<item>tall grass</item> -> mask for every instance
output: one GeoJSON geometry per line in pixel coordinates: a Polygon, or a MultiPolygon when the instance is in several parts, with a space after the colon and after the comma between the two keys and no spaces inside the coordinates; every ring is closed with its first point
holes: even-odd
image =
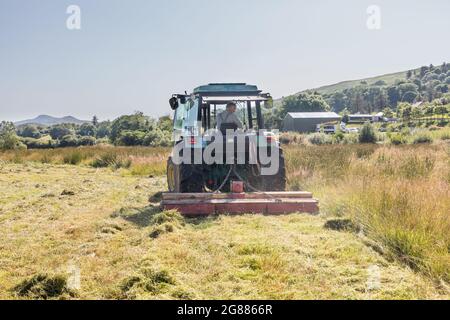
{"type": "Polygon", "coordinates": [[[367,146],[330,146],[291,148],[286,151],[289,175],[288,184],[291,189],[303,189],[313,191],[320,200],[322,211],[328,214],[347,216],[362,227],[366,236],[375,241],[384,248],[386,253],[411,267],[439,280],[450,282],[450,149],[444,145],[429,145],[393,147],[367,146]]]}
{"type": "Polygon", "coordinates": [[[53,149],[36,149],[26,150],[0,151],[0,161],[17,163],[32,162],[36,162],[59,165],[65,164],[74,165],[88,165],[96,168],[105,167],[109,167],[115,169],[126,169],[131,175],[161,175],[165,174],[165,165],[170,149],[166,148],[136,147],[93,146],[95,147],[63,148],[53,149]]]}

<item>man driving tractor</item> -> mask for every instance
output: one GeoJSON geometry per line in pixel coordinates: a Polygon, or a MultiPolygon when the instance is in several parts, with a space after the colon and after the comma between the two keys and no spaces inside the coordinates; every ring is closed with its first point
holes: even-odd
{"type": "Polygon", "coordinates": [[[236,112],[237,107],[235,103],[231,102],[226,105],[226,110],[220,113],[217,118],[217,128],[222,131],[222,125],[229,124],[234,125],[238,128],[242,130],[243,126],[241,122],[238,118],[235,112],[236,112]]]}

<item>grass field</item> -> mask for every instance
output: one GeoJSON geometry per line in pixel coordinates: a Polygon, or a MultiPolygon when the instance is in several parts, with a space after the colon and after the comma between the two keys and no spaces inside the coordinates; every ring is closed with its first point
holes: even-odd
{"type": "Polygon", "coordinates": [[[347,299],[448,299],[450,231],[449,214],[450,152],[447,144],[436,145],[392,147],[382,146],[299,146],[286,148],[289,189],[312,190],[321,202],[321,215],[313,216],[298,213],[281,216],[222,216],[204,219],[184,219],[174,212],[160,212],[155,195],[149,203],[149,196],[166,189],[164,177],[164,160],[169,150],[145,148],[94,148],[46,150],[0,153],[0,255],[0,298],[64,298],[87,299],[97,298],[118,299],[204,298],[347,299]]]}

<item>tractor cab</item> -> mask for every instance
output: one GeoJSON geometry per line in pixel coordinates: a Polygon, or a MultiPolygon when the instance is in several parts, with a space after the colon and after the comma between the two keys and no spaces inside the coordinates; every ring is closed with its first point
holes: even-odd
{"type": "Polygon", "coordinates": [[[169,102],[171,107],[174,111],[173,127],[174,149],[167,165],[169,191],[176,192],[228,191],[229,187],[228,181],[246,181],[247,186],[255,186],[259,189],[285,190],[285,176],[284,159],[277,139],[274,133],[264,129],[263,108],[271,108],[272,100],[270,95],[261,91],[256,86],[243,83],[213,83],[195,88],[191,94],[179,94],[173,95],[169,102]],[[275,168],[270,175],[264,176],[268,168],[275,168]],[[233,108],[226,109],[231,103],[233,108]]]}
{"type": "Polygon", "coordinates": [[[175,140],[178,141],[186,137],[200,136],[209,130],[221,130],[217,127],[219,114],[224,112],[227,104],[231,102],[235,104],[237,108],[235,114],[242,125],[241,131],[246,133],[257,132],[264,128],[264,122],[262,114],[262,109],[271,107],[272,99],[270,95],[259,90],[256,86],[243,83],[213,83],[195,88],[192,94],[175,94],[170,100],[171,109],[175,110],[174,119],[174,132],[175,140]]]}

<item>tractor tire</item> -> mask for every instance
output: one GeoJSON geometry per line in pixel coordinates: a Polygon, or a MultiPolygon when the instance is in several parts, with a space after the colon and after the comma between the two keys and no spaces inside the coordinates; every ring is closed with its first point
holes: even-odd
{"type": "Polygon", "coordinates": [[[190,193],[203,192],[203,178],[202,174],[197,171],[194,165],[184,164],[174,164],[170,156],[167,163],[167,179],[169,192],[182,193],[190,193]]]}
{"type": "Polygon", "coordinates": [[[278,171],[275,175],[267,176],[261,176],[262,180],[261,186],[264,191],[285,191],[286,187],[286,171],[285,160],[284,155],[282,150],[280,148],[279,153],[279,166],[278,171]]]}

